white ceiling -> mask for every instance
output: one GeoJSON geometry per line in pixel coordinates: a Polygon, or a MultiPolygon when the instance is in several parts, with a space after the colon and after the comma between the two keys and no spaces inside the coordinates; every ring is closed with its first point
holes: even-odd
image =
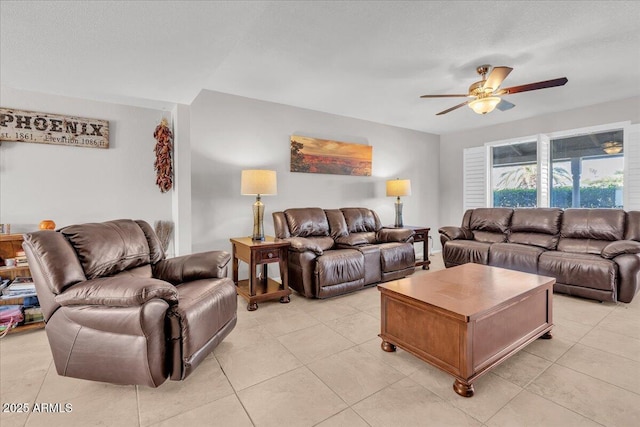
{"type": "Polygon", "coordinates": [[[174,103],[190,104],[202,88],[440,134],[486,126],[640,95],[640,2],[516,1],[358,1],[216,2],[194,1],[82,1],[0,1],[0,83],[13,88],[135,105],[168,108],[174,103]],[[567,76],[566,86],[511,95],[506,98],[517,107],[480,116],[465,107],[440,117],[435,114],[465,99],[419,99],[422,94],[465,93],[469,85],[478,79],[474,68],[485,63],[515,68],[502,87],[512,86],[567,76]]]}

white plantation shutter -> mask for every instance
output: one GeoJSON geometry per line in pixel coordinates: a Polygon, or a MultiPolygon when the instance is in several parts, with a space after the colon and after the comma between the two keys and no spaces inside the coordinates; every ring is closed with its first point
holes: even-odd
{"type": "Polygon", "coordinates": [[[625,165],[624,172],[624,192],[623,204],[625,210],[640,210],[640,124],[633,124],[624,129],[624,159],[625,165]]]}
{"type": "Polygon", "coordinates": [[[463,158],[463,168],[464,172],[463,185],[463,210],[489,206],[487,199],[487,178],[488,174],[487,167],[487,148],[485,146],[464,149],[463,158]]]}
{"type": "Polygon", "coordinates": [[[550,138],[546,135],[538,134],[537,149],[537,207],[550,207],[550,183],[552,171],[550,169],[550,138]]]}

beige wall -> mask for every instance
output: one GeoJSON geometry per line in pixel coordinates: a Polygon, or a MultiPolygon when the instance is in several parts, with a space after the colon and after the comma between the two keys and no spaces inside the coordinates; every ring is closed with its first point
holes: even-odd
{"type": "Polygon", "coordinates": [[[155,184],[153,131],[163,116],[163,111],[12,89],[3,86],[1,92],[1,103],[2,107],[109,120],[110,148],[104,149],[12,142],[3,142],[0,148],[0,222],[15,224],[14,231],[29,231],[43,219],[52,219],[60,226],[83,222],[101,221],[122,218],[143,219],[149,222],[171,219],[171,193],[162,194],[155,184]]]}
{"type": "Polygon", "coordinates": [[[267,234],[273,234],[272,211],[297,207],[335,208],[361,205],[376,210],[384,223],[394,223],[394,199],[385,196],[386,180],[398,177],[411,179],[413,196],[403,198],[405,223],[436,227],[438,217],[439,136],[315,111],[209,91],[202,91],[191,106],[192,196],[193,240],[194,251],[216,248],[230,249],[229,237],[248,236],[252,233],[252,207],[255,197],[240,195],[240,177],[242,169],[270,169],[278,171],[278,195],[262,197],[265,207],[265,229],[267,234]],[[373,149],[372,177],[300,173],[290,173],[290,136],[293,134],[371,145],[373,149]]]}

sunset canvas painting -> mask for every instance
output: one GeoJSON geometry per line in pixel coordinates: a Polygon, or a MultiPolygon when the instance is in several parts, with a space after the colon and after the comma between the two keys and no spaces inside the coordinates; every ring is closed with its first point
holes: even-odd
{"type": "Polygon", "coordinates": [[[367,145],[341,142],[293,135],[291,139],[291,172],[298,172],[363,176],[371,176],[372,158],[372,147],[367,145]]]}

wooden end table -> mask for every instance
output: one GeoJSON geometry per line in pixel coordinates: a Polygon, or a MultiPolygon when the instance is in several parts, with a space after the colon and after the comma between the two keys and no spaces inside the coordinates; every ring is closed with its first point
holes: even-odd
{"type": "Polygon", "coordinates": [[[247,310],[253,311],[258,309],[258,302],[279,298],[281,303],[289,303],[291,291],[288,285],[288,252],[289,242],[270,236],[266,236],[264,241],[253,241],[251,237],[231,238],[233,267],[233,280],[236,285],[238,293],[248,301],[247,310]],[[268,277],[268,264],[278,262],[282,284],[268,277]],[[249,280],[238,280],[238,263],[240,259],[249,265],[249,280]],[[256,275],[257,265],[262,265],[261,276],[256,275]]]}
{"type": "Polygon", "coordinates": [[[417,267],[421,266],[423,270],[429,270],[430,261],[429,258],[428,244],[429,234],[430,228],[421,226],[415,226],[405,225],[401,227],[396,227],[392,225],[384,227],[386,228],[397,228],[410,229],[414,231],[414,244],[421,242],[423,243],[423,261],[417,261],[415,265],[417,267]]]}

